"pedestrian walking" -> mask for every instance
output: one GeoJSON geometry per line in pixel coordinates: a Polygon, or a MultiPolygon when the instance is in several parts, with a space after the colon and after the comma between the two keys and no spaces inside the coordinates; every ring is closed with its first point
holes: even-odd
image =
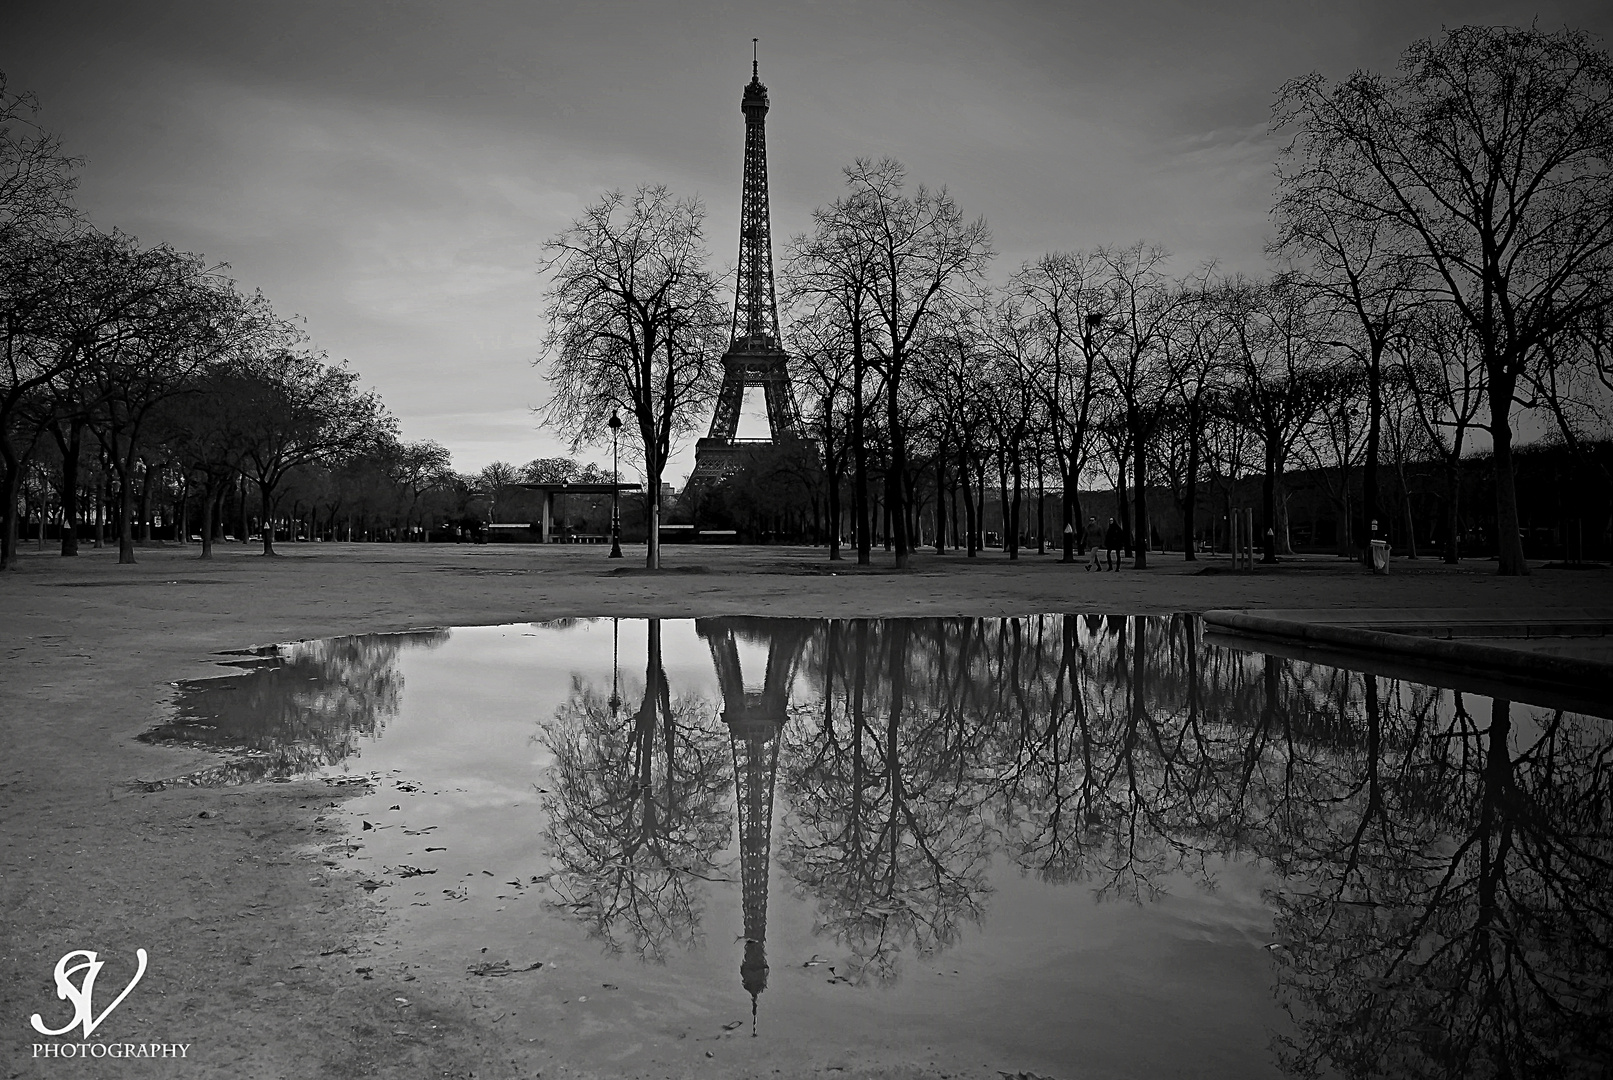
{"type": "Polygon", "coordinates": [[[1121,551],[1125,541],[1123,530],[1112,516],[1107,527],[1105,538],[1108,566],[1110,570],[1119,570],[1121,551]]]}
{"type": "Polygon", "coordinates": [[[1084,532],[1084,543],[1090,557],[1085,569],[1089,572],[1094,569],[1103,570],[1100,560],[1099,552],[1104,542],[1103,533],[1094,516],[1089,516],[1084,532]]]}

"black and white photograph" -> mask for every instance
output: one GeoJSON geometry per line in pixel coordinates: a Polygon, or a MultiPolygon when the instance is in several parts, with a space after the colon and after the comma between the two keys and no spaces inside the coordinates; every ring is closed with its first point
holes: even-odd
{"type": "Polygon", "coordinates": [[[1613,8],[1591,0],[1061,3],[1027,0],[690,0],[71,0],[15,5],[0,19],[0,1080],[1599,1080],[1613,1072],[1613,8]]]}

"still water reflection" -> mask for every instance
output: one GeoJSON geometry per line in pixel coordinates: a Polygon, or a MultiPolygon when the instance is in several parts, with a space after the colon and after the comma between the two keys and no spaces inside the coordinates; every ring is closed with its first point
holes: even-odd
{"type": "Polygon", "coordinates": [[[1613,743],[1607,721],[1203,643],[1195,617],[1047,616],[1015,619],[584,621],[343,639],[286,646],[268,667],[182,688],[174,723],[150,735],[255,751],[220,773],[243,779],[363,767],[381,778],[367,820],[396,807],[410,820],[372,841],[375,860],[430,857],[448,888],[407,892],[397,867],[393,902],[425,946],[445,953],[494,939],[564,957],[582,985],[633,985],[639,997],[579,1022],[559,987],[511,990],[547,1032],[563,1014],[578,1040],[632,1023],[675,1042],[692,1009],[740,990],[758,1034],[866,1047],[866,1060],[921,1055],[1040,1070],[1373,1076],[1602,1075],[1612,1051],[1613,743]],[[506,892],[471,895],[492,877],[506,892]],[[517,875],[479,870],[495,859],[517,875]]]}

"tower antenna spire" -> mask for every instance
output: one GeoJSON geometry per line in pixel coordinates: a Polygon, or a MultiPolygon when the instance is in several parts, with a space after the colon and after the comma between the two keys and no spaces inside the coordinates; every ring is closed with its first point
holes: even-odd
{"type": "Polygon", "coordinates": [[[757,43],[759,39],[753,37],[753,79],[758,79],[757,43]]]}

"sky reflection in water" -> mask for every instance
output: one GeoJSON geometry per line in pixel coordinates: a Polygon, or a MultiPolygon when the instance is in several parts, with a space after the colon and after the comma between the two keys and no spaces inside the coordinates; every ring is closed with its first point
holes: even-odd
{"type": "Polygon", "coordinates": [[[1590,1074],[1610,1055],[1610,737],[1606,721],[1204,644],[1195,617],[1048,616],[1016,619],[577,621],[336,639],[286,646],[268,667],[182,687],[174,722],[148,735],[241,750],[209,778],[229,782],[319,771],[377,771],[378,790],[347,805],[380,828],[364,832],[365,856],[414,944],[457,965],[502,952],[549,967],[506,993],[524,1022],[558,1048],[604,1045],[633,1025],[650,1056],[739,1015],[777,1048],[859,1047],[861,1060],[957,1060],[1014,1070],[1271,1075],[1460,1076],[1590,1074]]]}

